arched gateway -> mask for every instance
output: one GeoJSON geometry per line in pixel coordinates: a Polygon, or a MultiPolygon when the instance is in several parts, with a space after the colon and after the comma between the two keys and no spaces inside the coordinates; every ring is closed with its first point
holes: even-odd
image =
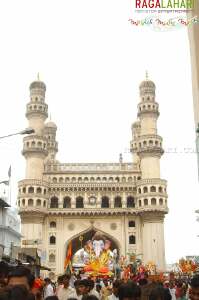
{"type": "Polygon", "coordinates": [[[71,241],[72,245],[72,256],[74,256],[79,250],[85,246],[88,241],[93,239],[94,235],[98,232],[106,239],[111,241],[110,249],[113,251],[115,249],[117,249],[118,253],[119,254],[121,247],[119,243],[116,239],[116,238],[112,236],[107,233],[97,229],[93,227],[90,227],[89,229],[79,233],[75,235],[66,242],[66,254],[67,252],[67,248],[71,241]]]}
{"type": "Polygon", "coordinates": [[[164,215],[168,212],[167,203],[167,182],[160,178],[160,159],[163,153],[162,142],[162,137],[158,135],[157,122],[159,115],[159,106],[155,99],[156,93],[155,84],[147,78],[139,85],[140,97],[138,108],[137,119],[132,125],[132,134],[130,148],[133,156],[131,162],[123,162],[121,154],[118,162],[112,163],[61,163],[55,158],[59,147],[56,138],[57,125],[51,121],[45,122],[48,116],[48,106],[45,102],[46,84],[39,80],[35,81],[30,85],[30,100],[26,107],[26,114],[30,127],[34,129],[34,133],[24,138],[22,152],[26,160],[26,172],[25,179],[19,182],[18,205],[22,223],[22,235],[26,245],[37,247],[41,256],[42,264],[49,267],[56,276],[64,272],[64,260],[66,256],[67,246],[71,240],[73,255],[81,248],[80,236],[83,237],[82,249],[89,240],[93,241],[93,237],[98,230],[104,237],[100,240],[99,235],[93,245],[96,256],[100,256],[100,249],[104,247],[110,251],[117,249],[119,255],[127,256],[132,253],[141,253],[143,262],[147,263],[153,261],[159,270],[165,270],[164,232],[164,215]],[[105,241],[109,239],[111,243],[105,241]],[[36,246],[34,241],[38,241],[36,246]]]}
{"type": "Polygon", "coordinates": [[[102,231],[100,231],[93,227],[88,228],[88,229],[77,234],[71,238],[66,242],[66,258],[70,251],[71,259],[71,265],[69,265],[75,269],[80,269],[90,274],[97,275],[111,275],[112,271],[114,271],[114,265],[119,257],[120,247],[119,243],[116,238],[102,231]]]}

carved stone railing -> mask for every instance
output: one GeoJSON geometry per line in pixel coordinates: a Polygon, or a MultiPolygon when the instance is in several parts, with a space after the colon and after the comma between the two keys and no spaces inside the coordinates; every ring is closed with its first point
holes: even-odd
{"type": "Polygon", "coordinates": [[[139,171],[138,165],[137,164],[127,163],[76,163],[78,164],[72,163],[67,163],[63,164],[49,164],[45,165],[45,172],[47,173],[51,173],[56,172],[54,173],[61,172],[94,172],[99,173],[97,172],[118,171],[123,171],[132,172],[139,171]]]}
{"type": "Polygon", "coordinates": [[[18,187],[21,187],[26,185],[41,186],[48,187],[49,185],[49,183],[47,181],[34,179],[22,179],[24,180],[20,180],[18,183],[18,187]]]}
{"type": "Polygon", "coordinates": [[[161,207],[157,205],[156,207],[152,206],[151,207],[133,208],[85,208],[87,209],[83,208],[78,209],[76,208],[70,209],[72,208],[66,209],[59,209],[61,208],[55,209],[48,209],[48,214],[56,215],[60,214],[63,215],[83,215],[87,216],[100,215],[139,215],[140,213],[149,212],[160,213],[160,212],[164,214],[168,213],[168,209],[166,206],[162,207],[161,207]]]}
{"type": "Polygon", "coordinates": [[[138,181],[137,182],[137,186],[148,184],[156,184],[163,185],[167,185],[167,181],[163,179],[155,178],[151,178],[153,179],[142,179],[138,181]]]}
{"type": "Polygon", "coordinates": [[[95,182],[97,181],[91,182],[83,182],[85,181],[80,182],[76,181],[78,182],[56,183],[49,183],[49,187],[59,188],[64,187],[95,187],[93,188],[98,187],[98,188],[101,187],[120,187],[125,186],[123,187],[133,186],[134,188],[135,184],[135,182],[134,180],[131,182],[109,182],[111,181],[103,182],[95,182]]]}

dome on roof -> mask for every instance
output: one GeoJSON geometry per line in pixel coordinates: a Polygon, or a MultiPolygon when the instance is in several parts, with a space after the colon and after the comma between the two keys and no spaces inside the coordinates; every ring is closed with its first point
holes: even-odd
{"type": "Polygon", "coordinates": [[[57,129],[57,127],[55,123],[51,121],[50,121],[46,123],[45,126],[45,127],[49,128],[53,128],[57,129]]]}
{"type": "Polygon", "coordinates": [[[132,125],[133,129],[134,128],[140,127],[140,121],[135,121],[132,125]]]}
{"type": "Polygon", "coordinates": [[[155,90],[155,85],[153,81],[149,80],[145,80],[143,81],[142,81],[139,87],[142,88],[154,88],[155,90]]]}
{"type": "Polygon", "coordinates": [[[45,83],[39,80],[35,81],[34,81],[31,83],[29,88],[31,89],[29,90],[36,89],[44,89],[42,90],[46,91],[46,87],[45,83]]]}

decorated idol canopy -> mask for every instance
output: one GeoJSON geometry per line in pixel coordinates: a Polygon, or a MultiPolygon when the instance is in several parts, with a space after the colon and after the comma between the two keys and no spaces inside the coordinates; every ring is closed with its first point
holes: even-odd
{"type": "Polygon", "coordinates": [[[82,267],[85,273],[89,275],[96,276],[106,275],[107,276],[112,276],[118,253],[117,249],[111,250],[111,241],[104,236],[100,232],[96,232],[90,240],[85,241],[84,246],[78,251],[76,253],[73,258],[73,267],[82,267]]]}

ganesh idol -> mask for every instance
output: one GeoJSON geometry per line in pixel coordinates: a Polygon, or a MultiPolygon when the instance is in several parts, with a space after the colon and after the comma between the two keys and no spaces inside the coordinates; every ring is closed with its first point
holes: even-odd
{"type": "Polygon", "coordinates": [[[90,275],[94,276],[105,275],[111,276],[112,274],[111,270],[113,269],[113,257],[112,253],[110,249],[111,245],[111,242],[103,237],[99,232],[96,232],[92,239],[93,240],[88,241],[84,247],[84,251],[86,252],[86,257],[84,271],[90,275]]]}

